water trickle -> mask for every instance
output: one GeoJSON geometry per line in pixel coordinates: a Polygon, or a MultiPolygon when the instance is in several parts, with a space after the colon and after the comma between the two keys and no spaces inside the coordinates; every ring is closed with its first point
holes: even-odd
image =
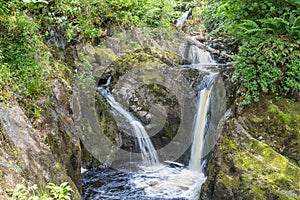
{"type": "MultiPolygon", "coordinates": [[[[132,114],[124,109],[114,98],[110,93],[109,91],[101,87],[98,90],[100,91],[102,95],[107,101],[111,106],[111,107],[123,116],[129,123],[131,127],[133,135],[137,138],[138,144],[141,152],[143,165],[154,165],[159,163],[157,154],[155,149],[151,141],[149,136],[141,122],[136,119],[132,114]]],[[[104,85],[109,85],[110,79],[109,79],[107,84],[104,85]]]]}

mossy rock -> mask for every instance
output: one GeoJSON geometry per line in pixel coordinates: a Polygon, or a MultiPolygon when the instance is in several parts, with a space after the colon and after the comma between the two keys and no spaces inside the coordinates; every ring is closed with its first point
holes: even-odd
{"type": "Polygon", "coordinates": [[[164,52],[147,48],[143,49],[139,49],[132,51],[128,52],[124,55],[123,55],[113,62],[107,67],[105,71],[102,75],[103,77],[107,78],[111,75],[113,77],[111,85],[112,86],[117,83],[117,82],[121,76],[122,76],[131,70],[142,66],[146,66],[148,67],[165,64],[167,66],[172,66],[177,64],[181,62],[181,58],[177,55],[170,52],[164,52]]]}
{"type": "Polygon", "coordinates": [[[284,156],[275,151],[268,145],[255,139],[246,131],[248,128],[245,124],[242,117],[238,120],[233,118],[228,120],[224,125],[223,134],[209,161],[208,176],[206,183],[203,185],[200,199],[256,199],[260,200],[286,199],[298,199],[300,196],[300,168],[284,156]]]}
{"type": "Polygon", "coordinates": [[[253,137],[258,139],[270,145],[274,150],[292,160],[296,165],[300,166],[300,102],[294,102],[288,99],[283,98],[278,101],[274,100],[272,96],[268,96],[260,102],[250,107],[246,108],[243,116],[244,116],[246,124],[249,128],[249,132],[253,137]]]}

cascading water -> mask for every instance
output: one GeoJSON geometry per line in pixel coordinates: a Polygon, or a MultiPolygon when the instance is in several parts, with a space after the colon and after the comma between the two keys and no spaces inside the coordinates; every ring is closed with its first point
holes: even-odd
{"type": "Polygon", "coordinates": [[[186,20],[187,19],[190,12],[191,12],[192,8],[188,8],[190,9],[188,10],[177,20],[176,27],[178,27],[182,25],[183,25],[183,24],[186,20]]]}
{"type": "MultiPolygon", "coordinates": [[[[157,154],[149,137],[143,125],[130,113],[121,106],[106,89],[99,88],[102,95],[116,112],[120,113],[127,121],[131,128],[132,132],[137,139],[143,161],[142,165],[139,165],[139,170],[132,172],[126,172],[109,169],[99,172],[95,169],[87,171],[83,175],[83,199],[131,199],[154,200],[160,199],[197,200],[199,195],[200,189],[206,178],[203,172],[203,164],[202,162],[205,152],[209,151],[205,145],[206,142],[205,137],[208,132],[213,132],[216,130],[210,131],[207,123],[212,120],[208,117],[211,108],[215,108],[211,105],[216,91],[214,91],[216,78],[216,73],[210,71],[205,68],[200,70],[205,74],[199,85],[197,107],[193,123],[192,136],[193,140],[191,150],[189,167],[169,161],[167,165],[159,163],[157,154]]],[[[193,68],[200,63],[211,63],[211,59],[208,53],[192,45],[189,49],[187,59],[192,64],[189,66],[183,66],[193,68]]],[[[215,119],[214,122],[218,123],[219,119],[215,119]]],[[[109,85],[110,80],[105,86],[109,85]]]]}
{"type": "MultiPolygon", "coordinates": [[[[109,91],[100,87],[98,89],[105,98],[110,105],[114,109],[122,115],[129,123],[132,129],[132,132],[137,139],[140,151],[141,151],[142,159],[144,165],[154,165],[159,163],[157,154],[155,149],[143,125],[129,112],[124,109],[114,98],[110,93],[109,91]]],[[[104,85],[108,87],[109,83],[110,79],[109,79],[107,84],[104,85]]]]}
{"type": "Polygon", "coordinates": [[[198,48],[198,47],[197,47],[193,45],[189,47],[187,57],[186,59],[192,64],[188,67],[192,67],[196,65],[201,63],[203,65],[209,65],[214,61],[211,58],[210,54],[208,52],[198,48]]]}
{"type": "Polygon", "coordinates": [[[199,92],[199,96],[197,106],[198,110],[194,120],[193,127],[192,136],[193,134],[193,142],[191,152],[191,156],[189,165],[189,169],[193,170],[194,171],[202,172],[203,168],[201,164],[202,156],[204,141],[204,137],[206,128],[207,120],[207,115],[209,107],[210,98],[211,90],[210,88],[212,83],[214,79],[214,75],[213,74],[211,75],[205,76],[203,80],[204,84],[205,87],[200,91],[199,92]]]}
{"type": "MultiPolygon", "coordinates": [[[[207,114],[209,109],[211,90],[216,74],[209,71],[209,74],[204,77],[200,84],[200,89],[198,93],[197,111],[194,119],[192,132],[193,140],[189,165],[190,170],[199,172],[203,172],[202,159],[203,155],[202,154],[204,146],[204,136],[207,129],[207,114]]],[[[189,49],[188,55],[188,59],[191,64],[191,68],[199,64],[211,64],[213,61],[210,56],[209,53],[193,45],[189,49]]]]}

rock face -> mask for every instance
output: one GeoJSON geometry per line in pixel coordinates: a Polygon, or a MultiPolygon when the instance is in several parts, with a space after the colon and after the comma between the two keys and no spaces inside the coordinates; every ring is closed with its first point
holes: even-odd
{"type": "Polygon", "coordinates": [[[22,111],[20,107],[14,105],[10,107],[5,107],[5,105],[1,103],[0,107],[2,130],[2,135],[12,147],[16,150],[15,154],[20,154],[20,159],[19,168],[25,176],[32,176],[31,180],[37,180],[42,182],[46,180],[55,180],[55,176],[58,180],[62,178],[55,166],[55,159],[52,157],[50,149],[45,145],[42,145],[39,140],[39,135],[37,131],[31,126],[26,116],[22,111]]]}
{"type": "Polygon", "coordinates": [[[61,165],[57,167],[66,172],[66,176],[70,177],[75,184],[78,190],[81,191],[81,153],[80,141],[78,135],[81,131],[78,127],[73,118],[73,109],[71,105],[71,98],[73,91],[73,89],[68,82],[63,79],[58,79],[53,82],[52,88],[53,92],[52,101],[55,106],[49,107],[47,112],[51,113],[50,117],[46,120],[43,128],[39,128],[39,131],[44,133],[46,135],[45,142],[50,148],[57,162],[61,165]]]}
{"type": "Polygon", "coordinates": [[[232,116],[227,119],[224,125],[221,137],[209,161],[207,182],[203,185],[200,199],[268,199],[300,199],[300,184],[299,151],[300,147],[299,116],[299,103],[291,103],[288,99],[283,99],[278,102],[272,100],[272,97],[267,97],[258,104],[248,107],[237,117],[232,116]]]}
{"type": "Polygon", "coordinates": [[[56,160],[49,147],[42,140],[42,133],[32,127],[32,126],[28,119],[19,106],[15,104],[8,106],[1,102],[0,107],[1,154],[1,163],[0,167],[1,173],[1,199],[7,199],[7,196],[4,190],[13,188],[18,183],[22,183],[22,180],[31,181],[39,185],[45,185],[50,182],[58,184],[64,181],[68,181],[71,185],[76,193],[75,193],[74,198],[79,198],[79,194],[77,189],[72,180],[68,175],[62,164],[56,160]]]}
{"type": "MultiPolygon", "coordinates": [[[[81,199],[80,195],[81,187],[81,154],[80,143],[77,134],[79,130],[73,120],[70,104],[72,89],[67,80],[62,78],[54,79],[51,87],[53,94],[50,105],[39,113],[37,119],[30,118],[24,113],[23,108],[16,102],[11,102],[8,104],[0,103],[0,117],[1,153],[0,157],[1,161],[0,168],[1,172],[0,199],[8,199],[5,189],[13,189],[15,185],[24,181],[43,186],[50,182],[60,184],[65,181],[69,182],[75,192],[72,197],[74,199],[81,199]]],[[[71,77],[65,73],[64,77],[71,77]]]]}

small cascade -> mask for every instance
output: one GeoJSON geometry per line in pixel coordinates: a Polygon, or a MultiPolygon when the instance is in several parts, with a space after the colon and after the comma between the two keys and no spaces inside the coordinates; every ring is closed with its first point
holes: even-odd
{"type": "MultiPolygon", "coordinates": [[[[149,137],[149,136],[141,122],[136,119],[132,114],[124,109],[123,108],[114,98],[110,93],[109,91],[101,87],[98,89],[104,97],[114,110],[115,110],[128,120],[132,130],[132,132],[137,139],[139,147],[141,152],[143,164],[148,166],[155,165],[159,163],[157,154],[155,149],[149,137]]],[[[106,86],[110,84],[109,83],[110,79],[109,79],[107,84],[105,84],[106,86]]]]}
{"type": "Polygon", "coordinates": [[[193,142],[191,152],[191,156],[189,165],[189,169],[193,171],[202,172],[203,168],[201,164],[203,148],[204,144],[204,137],[206,129],[207,119],[207,115],[209,108],[211,90],[210,88],[214,79],[214,75],[207,75],[209,76],[205,76],[202,82],[204,83],[204,88],[200,91],[199,91],[197,107],[198,109],[194,120],[193,127],[192,136],[193,134],[193,142]]]}
{"type": "Polygon", "coordinates": [[[204,65],[206,64],[208,65],[212,63],[214,61],[211,58],[210,54],[208,52],[201,49],[200,49],[194,45],[190,46],[190,47],[188,51],[187,58],[187,60],[191,63],[192,67],[195,65],[200,64],[204,65]]]}
{"type": "Polygon", "coordinates": [[[177,20],[176,27],[178,27],[182,25],[183,25],[183,24],[186,20],[187,19],[190,12],[191,12],[192,8],[188,8],[190,9],[188,10],[177,20]]]}

